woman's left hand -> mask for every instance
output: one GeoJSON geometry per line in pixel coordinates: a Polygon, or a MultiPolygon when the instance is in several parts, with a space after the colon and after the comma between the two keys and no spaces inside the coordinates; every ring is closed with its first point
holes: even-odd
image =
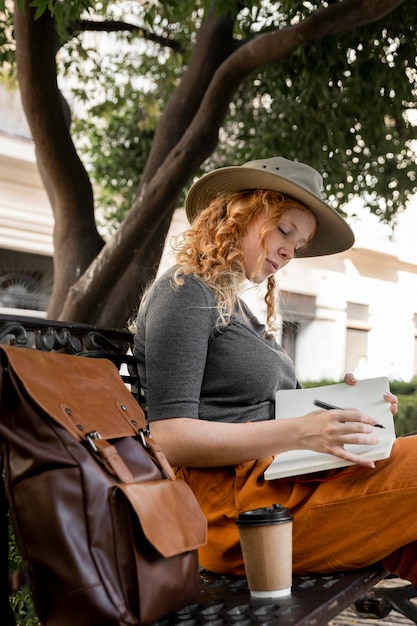
{"type": "MultiPolygon", "coordinates": [[[[398,409],[398,397],[394,394],[390,392],[384,393],[384,400],[390,404],[390,409],[392,414],[395,415],[398,409]]],[[[357,381],[352,373],[346,373],[344,377],[344,382],[347,384],[354,385],[357,381]]]]}
{"type": "Polygon", "coordinates": [[[391,413],[394,415],[397,413],[398,407],[398,397],[390,392],[388,392],[384,394],[384,400],[390,404],[391,413]]]}

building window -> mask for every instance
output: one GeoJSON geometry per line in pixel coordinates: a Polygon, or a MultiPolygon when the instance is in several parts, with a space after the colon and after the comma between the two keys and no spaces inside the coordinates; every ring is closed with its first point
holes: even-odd
{"type": "Polygon", "coordinates": [[[367,304],[363,304],[351,302],[347,302],[347,312],[348,322],[352,322],[354,324],[358,322],[364,322],[368,323],[369,317],[369,307],[367,304]]]}
{"type": "Polygon", "coordinates": [[[314,320],[316,312],[316,297],[311,295],[290,292],[284,291],[280,291],[279,296],[279,307],[283,319],[290,322],[305,321],[310,321],[314,320]]]}
{"type": "Polygon", "coordinates": [[[46,310],[49,298],[42,290],[42,275],[37,272],[26,273],[20,272],[10,272],[0,276],[0,307],[5,308],[12,308],[38,310],[46,310]]]}
{"type": "Polygon", "coordinates": [[[46,311],[51,294],[53,270],[52,260],[50,257],[0,249],[0,309],[21,309],[37,311],[46,311]]]}
{"type": "Polygon", "coordinates": [[[345,372],[353,372],[358,379],[368,377],[368,334],[370,329],[369,320],[369,309],[368,305],[352,302],[347,302],[347,330],[346,345],[345,372]]]}
{"type": "Polygon", "coordinates": [[[346,364],[345,368],[346,372],[352,372],[359,379],[368,377],[368,331],[349,328],[347,330],[346,359],[346,364]]]}
{"type": "Polygon", "coordinates": [[[299,328],[299,324],[297,323],[284,321],[282,329],[282,338],[281,340],[282,344],[282,348],[285,350],[295,364],[296,350],[296,344],[297,336],[299,328]]]}
{"type": "Polygon", "coordinates": [[[296,363],[296,349],[297,339],[301,325],[310,322],[315,319],[316,309],[316,297],[311,295],[284,291],[280,291],[280,295],[279,307],[283,323],[282,330],[281,345],[290,357],[295,365],[296,363]]]}

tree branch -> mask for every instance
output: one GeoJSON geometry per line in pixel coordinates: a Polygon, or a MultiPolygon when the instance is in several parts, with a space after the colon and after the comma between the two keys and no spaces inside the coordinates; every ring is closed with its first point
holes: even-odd
{"type": "MultiPolygon", "coordinates": [[[[205,159],[210,153],[205,148],[205,142],[214,129],[219,129],[224,119],[230,102],[239,85],[251,74],[268,64],[275,63],[289,55],[294,49],[311,41],[316,41],[378,20],[404,2],[404,0],[345,0],[316,12],[299,23],[273,32],[261,34],[236,49],[217,70],[205,94],[198,112],[183,139],[185,145],[197,135],[200,139],[199,149],[203,151],[205,159]]],[[[181,142],[177,147],[181,149],[181,142]]]]}
{"type": "MultiPolygon", "coordinates": [[[[183,136],[196,114],[215,73],[219,67],[230,55],[237,48],[233,36],[235,16],[229,14],[217,17],[214,5],[199,29],[189,64],[178,86],[166,107],[159,121],[151,151],[143,177],[143,181],[149,181],[165,158],[183,136]]],[[[188,164],[196,168],[201,164],[188,164]]]]}
{"type": "Polygon", "coordinates": [[[306,28],[308,32],[307,41],[319,40],[325,37],[351,30],[354,28],[366,25],[377,21],[393,11],[397,7],[402,4],[405,0],[346,0],[332,5],[315,13],[307,20],[306,28]]]}
{"type": "Polygon", "coordinates": [[[120,22],[113,20],[105,20],[96,22],[85,20],[77,20],[69,30],[70,35],[74,35],[80,32],[84,32],[88,31],[95,32],[130,32],[135,33],[144,40],[156,43],[163,47],[169,48],[178,53],[184,53],[185,51],[180,43],[169,37],[165,37],[157,35],[139,26],[125,22],[120,22]]]}

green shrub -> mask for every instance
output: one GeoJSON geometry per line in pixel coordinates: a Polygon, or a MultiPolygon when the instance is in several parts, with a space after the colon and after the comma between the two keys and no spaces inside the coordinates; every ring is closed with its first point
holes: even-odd
{"type": "Polygon", "coordinates": [[[390,385],[392,392],[398,395],[399,403],[398,413],[396,414],[395,419],[396,430],[397,436],[402,436],[417,431],[417,378],[413,378],[408,384],[402,381],[393,381],[390,385]]]}
{"type": "Polygon", "coordinates": [[[391,381],[390,384],[391,391],[395,394],[399,396],[408,396],[413,395],[417,393],[417,378],[413,378],[410,382],[398,381],[391,381]]]}
{"type": "Polygon", "coordinates": [[[410,394],[398,394],[399,402],[399,406],[398,411],[394,418],[397,436],[402,436],[417,431],[417,392],[410,394]]]}
{"type": "MultiPolygon", "coordinates": [[[[35,611],[31,592],[27,586],[23,586],[22,588],[12,593],[10,597],[10,603],[15,613],[16,626],[39,626],[40,624],[35,611]]],[[[20,568],[22,564],[22,560],[14,535],[13,529],[11,523],[9,523],[9,574],[20,568]]]]}

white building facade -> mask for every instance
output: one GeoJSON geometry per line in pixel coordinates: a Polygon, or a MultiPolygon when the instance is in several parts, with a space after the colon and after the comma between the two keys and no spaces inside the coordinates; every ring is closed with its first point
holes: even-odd
{"type": "Polygon", "coordinates": [[[53,217],[49,202],[41,181],[36,164],[34,146],[21,107],[19,93],[0,90],[0,309],[27,309],[38,315],[44,313],[51,292],[53,277],[53,217]]]}

